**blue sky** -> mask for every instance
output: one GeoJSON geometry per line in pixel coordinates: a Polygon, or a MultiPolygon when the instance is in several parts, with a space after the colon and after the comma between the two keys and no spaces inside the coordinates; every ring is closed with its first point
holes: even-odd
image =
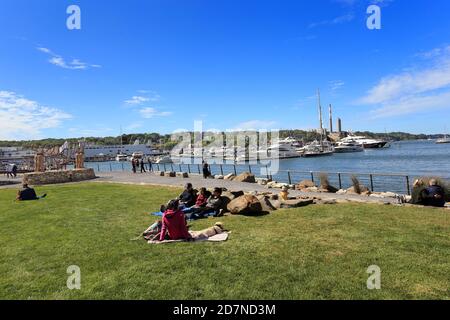
{"type": "Polygon", "coordinates": [[[32,138],[119,135],[121,126],[124,133],[153,132],[169,133],[178,129],[193,129],[193,120],[203,120],[205,129],[316,128],[318,124],[315,94],[317,88],[321,88],[324,113],[329,102],[334,105],[334,115],[343,118],[344,129],[435,133],[450,129],[450,2],[446,0],[425,1],[387,0],[298,0],[294,1],[232,0],[130,0],[126,1],[0,0],[0,139],[28,139],[32,138]],[[370,30],[366,27],[367,7],[374,2],[382,8],[382,30],[370,30]],[[67,30],[67,7],[74,4],[81,8],[81,30],[67,30]]]}

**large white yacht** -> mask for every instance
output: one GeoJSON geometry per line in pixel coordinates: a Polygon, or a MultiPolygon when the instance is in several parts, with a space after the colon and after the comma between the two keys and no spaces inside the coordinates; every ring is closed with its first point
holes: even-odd
{"type": "Polygon", "coordinates": [[[388,142],[388,141],[381,140],[377,139],[373,139],[362,136],[355,136],[351,135],[347,137],[340,140],[342,141],[339,142],[346,143],[356,143],[360,145],[365,149],[372,149],[389,147],[390,146],[388,142]]]}
{"type": "Polygon", "coordinates": [[[299,150],[302,157],[310,157],[327,156],[332,155],[334,152],[334,148],[330,141],[325,140],[320,142],[316,140],[308,144],[299,150]]]}
{"type": "Polygon", "coordinates": [[[268,159],[283,159],[296,158],[301,157],[301,153],[297,152],[296,141],[291,138],[285,138],[287,139],[274,141],[268,148],[257,150],[250,150],[249,155],[240,154],[236,157],[236,161],[240,162],[241,161],[255,160],[268,159]]]}
{"type": "Polygon", "coordinates": [[[360,152],[364,151],[364,150],[363,146],[355,141],[349,140],[348,141],[342,142],[338,142],[336,146],[334,147],[334,151],[337,153],[345,153],[360,152]]]}
{"type": "Polygon", "coordinates": [[[445,144],[450,143],[450,136],[449,138],[446,134],[444,137],[436,140],[436,144],[445,144]]]}

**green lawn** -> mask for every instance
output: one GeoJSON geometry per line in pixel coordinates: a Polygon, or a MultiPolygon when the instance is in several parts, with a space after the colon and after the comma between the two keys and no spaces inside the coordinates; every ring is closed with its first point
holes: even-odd
{"type": "MultiPolygon", "coordinates": [[[[262,217],[231,216],[220,218],[232,232],[229,241],[222,243],[181,243],[158,246],[132,240],[156,219],[146,214],[180,192],[176,189],[156,187],[87,183],[59,186],[48,186],[37,188],[38,193],[48,192],[48,199],[25,203],[14,202],[15,190],[0,190],[0,299],[417,299],[428,298],[449,299],[450,259],[450,215],[448,211],[437,209],[407,208],[377,205],[344,205],[314,206],[290,210],[281,210],[262,217]],[[78,265],[81,269],[81,290],[68,290],[66,268],[71,265],[78,265]],[[378,265],[381,269],[381,290],[368,290],[366,268],[371,265],[378,265]]],[[[215,219],[192,222],[192,229],[199,229],[212,225],[215,219]]]]}

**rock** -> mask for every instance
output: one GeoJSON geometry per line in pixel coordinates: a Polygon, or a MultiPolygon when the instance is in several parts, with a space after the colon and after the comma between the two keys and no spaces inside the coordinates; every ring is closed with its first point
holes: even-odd
{"type": "Polygon", "coordinates": [[[233,181],[243,182],[250,183],[256,183],[255,176],[255,175],[248,172],[243,172],[234,178],[233,181]]]}
{"type": "Polygon", "coordinates": [[[224,176],[222,175],[216,175],[215,174],[214,179],[221,180],[225,179],[224,178],[224,176]]]}
{"type": "Polygon", "coordinates": [[[305,180],[301,181],[298,185],[297,183],[296,189],[300,190],[312,187],[315,187],[315,185],[313,181],[309,180],[305,180]]]}
{"type": "Polygon", "coordinates": [[[177,177],[186,178],[190,177],[189,176],[187,172],[179,172],[175,175],[177,175],[177,177]]]}
{"type": "Polygon", "coordinates": [[[234,199],[227,205],[227,209],[233,214],[258,214],[262,212],[262,206],[260,202],[256,196],[250,195],[244,195],[234,199]]]}
{"type": "Polygon", "coordinates": [[[168,177],[176,177],[176,172],[165,172],[165,176],[168,177]]]}
{"type": "Polygon", "coordinates": [[[337,204],[337,199],[320,199],[322,200],[317,200],[313,203],[318,204],[328,205],[337,204]]]}
{"type": "MultiPolygon", "coordinates": [[[[359,187],[361,192],[360,194],[366,193],[370,190],[368,188],[363,185],[361,185],[359,187]]],[[[358,194],[355,190],[353,186],[351,187],[346,190],[348,194],[358,194]]]]}
{"type": "Polygon", "coordinates": [[[235,198],[234,194],[230,193],[232,192],[227,191],[222,193],[222,197],[227,198],[231,201],[232,200],[235,198]]]}
{"type": "Polygon", "coordinates": [[[158,173],[157,171],[157,175],[161,176],[165,176],[165,172],[163,171],[159,171],[158,173]]]}
{"type": "Polygon", "coordinates": [[[347,191],[343,189],[341,189],[337,191],[336,194],[340,194],[340,195],[348,193],[347,192],[347,191]]]}
{"type": "Polygon", "coordinates": [[[268,181],[269,183],[268,179],[260,178],[256,178],[256,182],[260,185],[267,185],[268,181]]]}
{"type": "Polygon", "coordinates": [[[303,192],[319,192],[319,188],[317,187],[310,187],[306,188],[300,190],[303,192]]]}
{"type": "Polygon", "coordinates": [[[244,192],[241,190],[237,191],[227,191],[227,193],[232,194],[230,195],[234,198],[232,199],[237,198],[244,195],[244,192]]]}
{"type": "Polygon", "coordinates": [[[277,209],[277,208],[272,205],[270,201],[268,196],[260,195],[256,197],[260,202],[262,207],[262,211],[267,212],[273,211],[277,209]]]}
{"type": "Polygon", "coordinates": [[[300,199],[296,199],[294,200],[290,200],[282,201],[281,204],[281,208],[296,208],[305,206],[309,205],[313,203],[313,200],[306,200],[300,199]]]}
{"type": "Polygon", "coordinates": [[[330,185],[326,186],[320,186],[319,191],[322,192],[335,193],[340,190],[335,187],[330,185]]]}
{"type": "Polygon", "coordinates": [[[371,196],[369,197],[378,198],[384,198],[381,194],[377,193],[373,193],[369,195],[371,196]]]}
{"type": "Polygon", "coordinates": [[[281,201],[277,199],[279,198],[274,199],[270,198],[267,200],[269,201],[271,206],[276,209],[280,209],[281,207],[281,201]]]}
{"type": "Polygon", "coordinates": [[[273,188],[276,184],[277,186],[277,182],[275,181],[271,181],[267,183],[267,187],[269,188],[273,188]]]}
{"type": "Polygon", "coordinates": [[[231,174],[228,174],[224,176],[224,180],[233,180],[235,176],[233,173],[229,173],[231,174]]]}
{"type": "Polygon", "coordinates": [[[385,198],[394,198],[398,197],[398,194],[396,194],[392,192],[384,192],[380,193],[380,197],[381,196],[385,198]]]}

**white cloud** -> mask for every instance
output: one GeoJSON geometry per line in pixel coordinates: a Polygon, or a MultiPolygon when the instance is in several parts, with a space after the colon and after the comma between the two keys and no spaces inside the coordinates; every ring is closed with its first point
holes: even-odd
{"type": "Polygon", "coordinates": [[[130,99],[125,101],[125,104],[130,105],[139,105],[144,103],[150,101],[150,99],[146,97],[138,96],[134,96],[130,99]]]}
{"type": "Polygon", "coordinates": [[[58,109],[40,105],[38,102],[30,100],[14,92],[6,91],[0,91],[0,139],[24,139],[39,138],[43,129],[54,128],[59,126],[63,121],[72,118],[70,115],[58,109]]]}
{"type": "Polygon", "coordinates": [[[242,131],[261,130],[265,130],[274,129],[275,125],[278,124],[274,121],[258,120],[251,120],[245,122],[239,123],[236,127],[231,129],[231,131],[242,131]]]}
{"type": "Polygon", "coordinates": [[[329,82],[330,89],[332,93],[335,93],[345,85],[345,82],[341,80],[334,80],[329,82]]]}
{"type": "Polygon", "coordinates": [[[150,119],[156,117],[163,117],[172,115],[174,113],[167,111],[160,111],[152,107],[147,107],[140,109],[139,112],[143,118],[150,119]]]}
{"type": "Polygon", "coordinates": [[[161,97],[160,96],[159,94],[153,91],[143,90],[138,90],[138,93],[142,94],[131,97],[130,99],[124,101],[125,104],[130,105],[141,105],[146,102],[155,102],[159,101],[161,97]]]}
{"type": "Polygon", "coordinates": [[[69,62],[65,62],[67,61],[61,56],[57,54],[56,54],[49,49],[44,47],[37,47],[37,51],[38,50],[49,55],[50,57],[48,61],[50,63],[54,65],[65,69],[78,70],[85,70],[91,68],[100,68],[101,66],[102,65],[94,64],[90,64],[83,62],[78,59],[73,59],[69,62]]]}
{"type": "Polygon", "coordinates": [[[424,56],[431,60],[431,65],[411,68],[411,70],[387,76],[383,78],[372,88],[367,93],[363,98],[359,99],[358,103],[377,107],[371,112],[374,117],[388,117],[414,113],[423,112],[450,107],[450,47],[434,49],[424,56]]]}
{"type": "Polygon", "coordinates": [[[429,95],[427,96],[412,96],[408,97],[395,101],[389,102],[371,112],[373,118],[378,118],[391,117],[405,115],[413,113],[419,113],[424,112],[435,111],[438,116],[446,116],[439,110],[450,108],[450,92],[445,92],[445,93],[429,95]]]}

